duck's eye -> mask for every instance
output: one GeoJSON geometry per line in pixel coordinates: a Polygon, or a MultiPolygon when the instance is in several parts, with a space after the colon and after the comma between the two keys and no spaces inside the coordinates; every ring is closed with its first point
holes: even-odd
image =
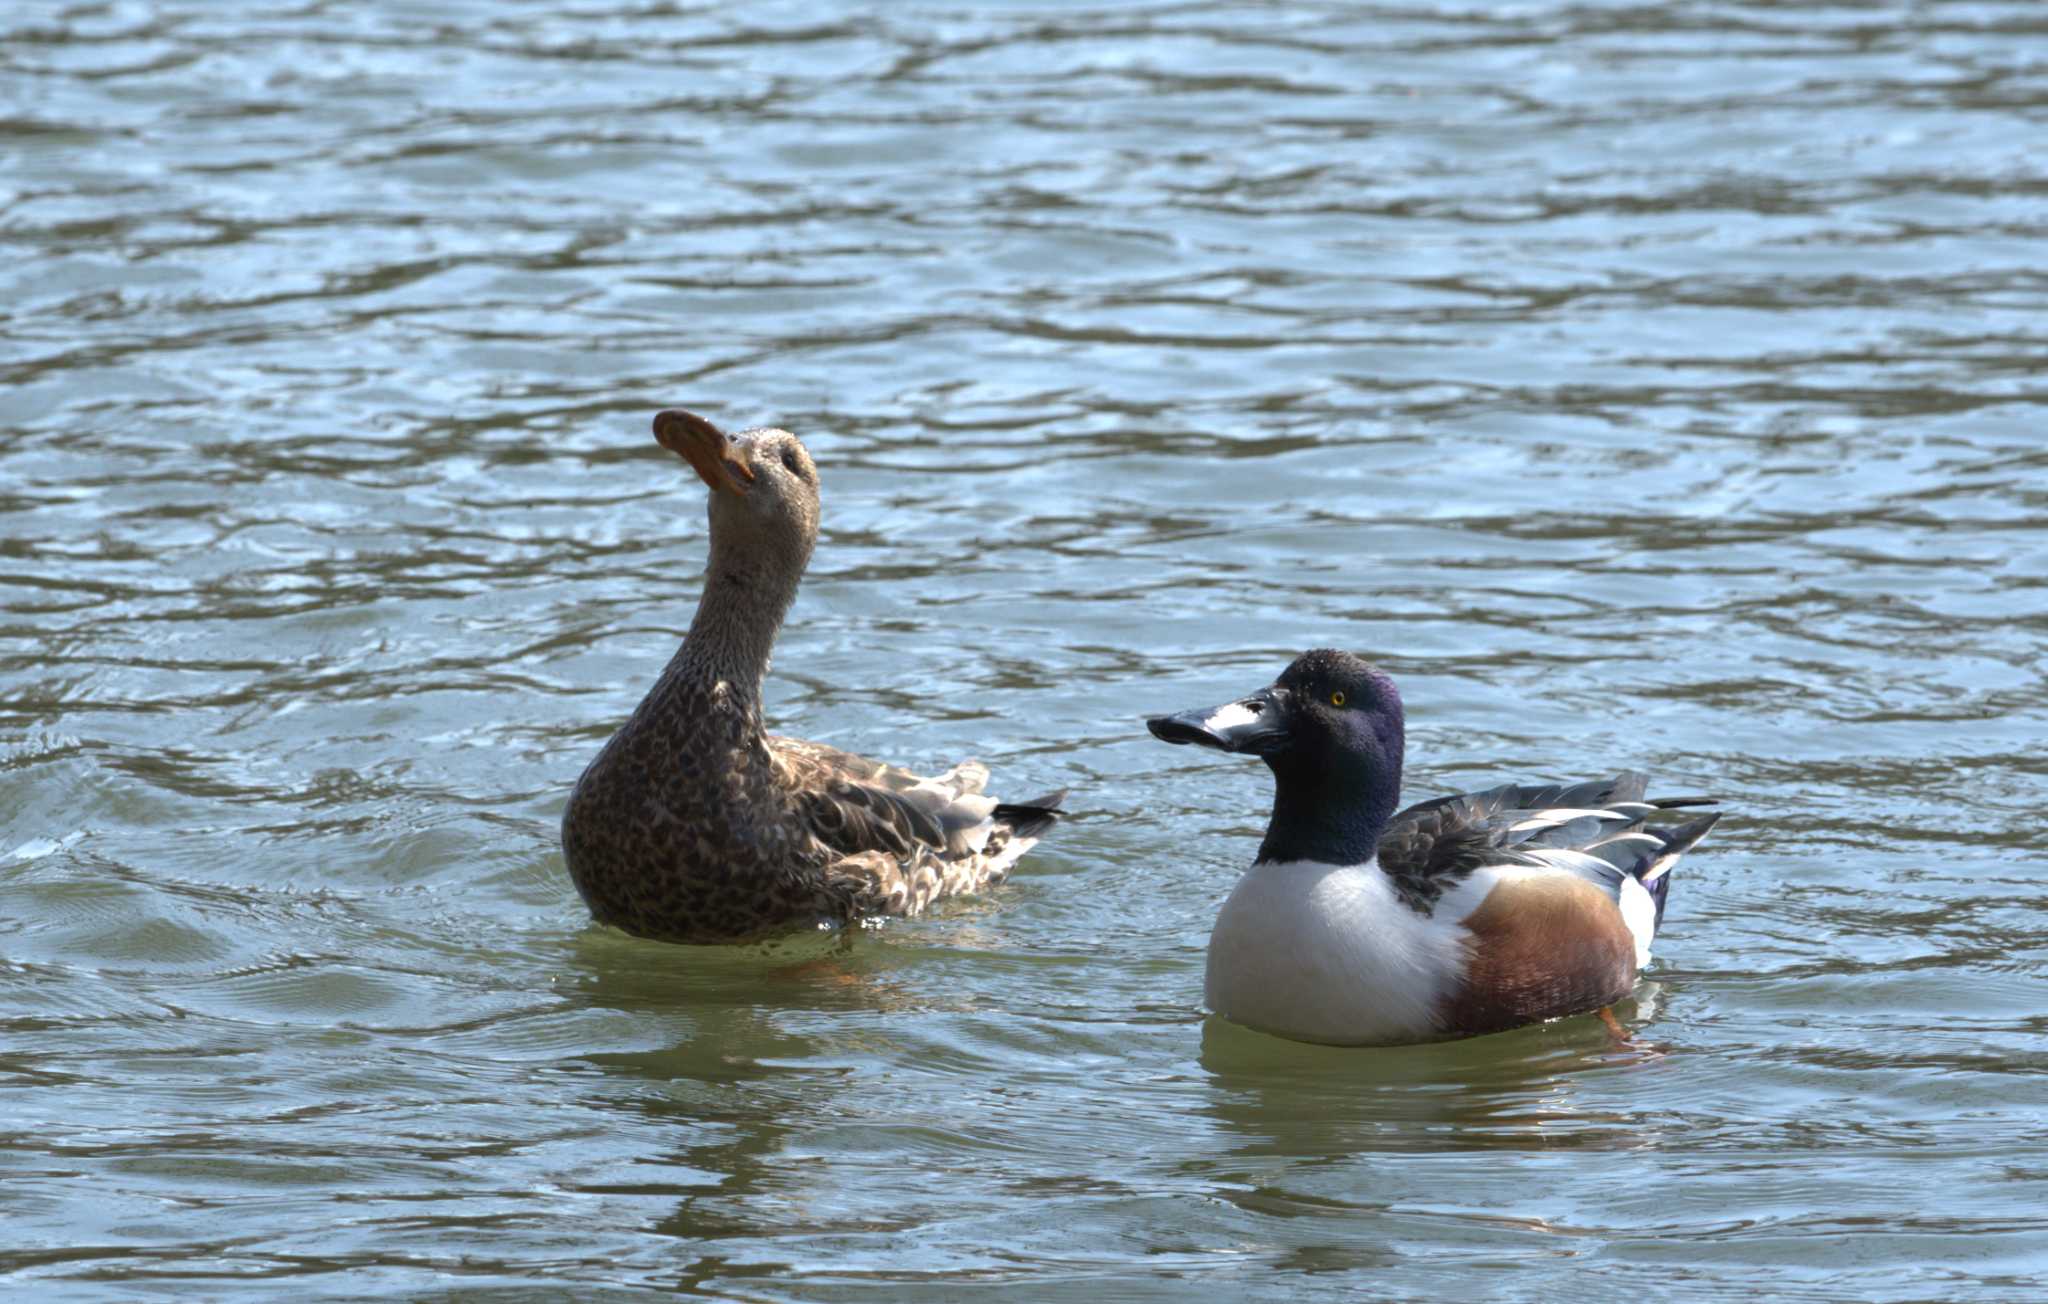
{"type": "Polygon", "coordinates": [[[781,462],[788,471],[801,477],[803,473],[800,460],[794,448],[785,447],[781,454],[781,462]]]}
{"type": "Polygon", "coordinates": [[[1329,696],[1330,705],[1342,708],[1347,702],[1347,695],[1341,690],[1333,690],[1329,696]]]}

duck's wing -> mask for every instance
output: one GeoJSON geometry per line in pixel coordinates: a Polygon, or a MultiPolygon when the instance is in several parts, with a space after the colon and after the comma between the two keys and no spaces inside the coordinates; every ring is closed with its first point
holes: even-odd
{"type": "Polygon", "coordinates": [[[1664,828],[1648,823],[1662,812],[1711,803],[1711,799],[1695,797],[1648,799],[1646,775],[1634,772],[1571,785],[1511,785],[1424,801],[1395,814],[1380,842],[1379,863],[1404,897],[1425,910],[1447,889],[1481,869],[1513,866],[1574,876],[1595,884],[1621,906],[1626,880],[1633,879],[1648,891],[1655,911],[1640,945],[1661,921],[1668,885],[1665,874],[1681,854],[1698,842],[1720,817],[1715,813],[1664,828]]]}
{"type": "Polygon", "coordinates": [[[780,778],[813,838],[843,859],[830,872],[858,896],[851,913],[914,913],[937,897],[981,889],[999,880],[1055,820],[1062,792],[1021,803],[1004,803],[984,793],[989,771],[977,762],[966,762],[932,778],[806,740],[772,737],[766,740],[780,778]]]}
{"type": "Polygon", "coordinates": [[[928,777],[824,745],[801,740],[773,737],[768,740],[771,753],[780,763],[785,790],[792,794],[811,833],[824,844],[849,856],[874,850],[905,858],[919,849],[955,854],[977,850],[986,838],[997,801],[981,793],[987,779],[987,769],[971,761],[936,777],[928,777]]]}

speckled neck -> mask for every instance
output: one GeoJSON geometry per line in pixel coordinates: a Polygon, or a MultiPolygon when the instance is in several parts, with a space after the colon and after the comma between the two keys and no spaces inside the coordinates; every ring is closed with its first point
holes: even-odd
{"type": "Polygon", "coordinates": [[[775,553],[731,544],[714,532],[703,592],[685,640],[663,678],[683,677],[708,687],[719,682],[727,684],[737,703],[757,708],[775,639],[801,579],[801,571],[774,566],[775,553]]]}

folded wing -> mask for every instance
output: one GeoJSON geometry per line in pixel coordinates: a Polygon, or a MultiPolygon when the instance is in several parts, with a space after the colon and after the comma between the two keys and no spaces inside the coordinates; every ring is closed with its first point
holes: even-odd
{"type": "Polygon", "coordinates": [[[1055,820],[1063,791],[1020,803],[1003,803],[983,792],[989,771],[977,762],[965,762],[931,778],[814,742],[771,736],[769,746],[810,833],[837,857],[831,879],[857,898],[861,909],[913,914],[938,897],[979,890],[997,883],[1055,820]]]}
{"type": "Polygon", "coordinates": [[[1651,823],[1673,809],[1709,804],[1711,799],[1695,797],[1648,799],[1646,775],[1634,772],[1571,785],[1510,785],[1418,803],[1393,816],[1379,846],[1379,863],[1409,903],[1426,910],[1447,890],[1480,869],[1508,866],[1573,875],[1599,887],[1631,916],[1624,888],[1630,878],[1644,888],[1654,909],[1650,918],[1628,918],[1642,955],[1662,918],[1668,885],[1665,875],[1681,854],[1699,841],[1720,817],[1713,813],[1673,824],[1651,823]]]}

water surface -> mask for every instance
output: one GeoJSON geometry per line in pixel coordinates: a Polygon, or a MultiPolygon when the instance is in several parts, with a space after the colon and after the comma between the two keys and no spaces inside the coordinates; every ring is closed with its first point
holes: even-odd
{"type": "Polygon", "coordinates": [[[383,3],[254,11],[191,3],[30,4],[0,23],[0,1271],[15,1289],[78,1298],[701,1293],[747,1299],[1061,1298],[2023,1298],[2048,1286],[2048,911],[2040,881],[2048,443],[2043,437],[2048,20],[2031,3],[1339,5],[1013,3],[932,7],[383,3]],[[1681,874],[1627,1048],[1585,1018],[1449,1046],[1358,1053],[1285,1045],[1203,1019],[1200,957],[1213,911],[1256,846],[1267,789],[1255,766],[1153,743],[1140,718],[1245,692],[1315,643],[1368,650],[1400,677],[1411,714],[1409,793],[1640,767],[1731,812],[1681,874]],[[696,601],[704,492],[646,433],[664,405],[802,433],[822,465],[826,527],[769,689],[780,728],[922,767],[980,755],[1012,795],[1069,785],[1075,814],[1000,893],[850,938],[741,955],[649,945],[592,928],[564,875],[554,829],[569,783],[672,651],[696,601]]]}

